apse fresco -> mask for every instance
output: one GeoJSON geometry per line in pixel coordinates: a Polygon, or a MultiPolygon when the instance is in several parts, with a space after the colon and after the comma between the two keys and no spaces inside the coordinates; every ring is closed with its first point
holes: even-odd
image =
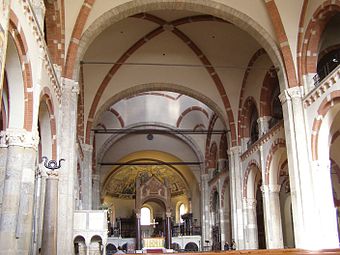
{"type": "Polygon", "coordinates": [[[154,176],[162,182],[167,181],[170,187],[172,197],[176,196],[183,195],[187,189],[187,186],[184,180],[178,172],[171,167],[162,165],[163,166],[125,166],[118,169],[111,175],[106,183],[105,188],[106,193],[114,197],[131,199],[135,198],[135,187],[136,179],[140,178],[142,182],[146,181],[152,176],[154,176]]]}

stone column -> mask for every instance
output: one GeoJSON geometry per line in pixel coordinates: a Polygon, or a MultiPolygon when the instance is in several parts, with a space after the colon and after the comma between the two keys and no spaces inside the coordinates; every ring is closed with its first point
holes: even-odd
{"type": "Polygon", "coordinates": [[[44,209],[43,230],[42,241],[41,254],[57,255],[57,225],[58,203],[58,170],[50,171],[52,170],[47,170],[46,172],[48,176],[46,180],[45,204],[44,209]]]}
{"type": "Polygon", "coordinates": [[[43,214],[44,209],[45,197],[45,187],[47,175],[41,164],[39,164],[36,170],[35,196],[35,200],[34,205],[35,205],[34,212],[34,236],[32,241],[33,253],[33,254],[37,254],[39,249],[40,247],[41,249],[42,234],[43,218],[44,212],[43,214]]]}
{"type": "Polygon", "coordinates": [[[171,249],[172,238],[171,233],[171,212],[166,212],[166,245],[165,245],[167,249],[171,249]]]}
{"type": "Polygon", "coordinates": [[[58,225],[57,238],[58,242],[57,247],[57,255],[73,254],[73,218],[75,202],[74,193],[74,189],[77,167],[76,142],[76,129],[77,111],[78,83],[72,80],[64,78],[62,81],[62,92],[60,116],[60,127],[58,130],[60,139],[58,139],[60,152],[60,158],[66,159],[59,170],[58,205],[58,225]]]}
{"type": "Polygon", "coordinates": [[[202,217],[201,221],[202,229],[202,246],[211,246],[212,244],[211,230],[210,219],[210,209],[209,196],[210,194],[208,184],[209,179],[209,175],[207,174],[203,174],[201,175],[201,179],[202,209],[201,207],[202,213],[202,217]],[[209,240],[209,243],[204,242],[209,240]]]}
{"type": "Polygon", "coordinates": [[[329,248],[338,247],[337,215],[336,210],[337,209],[334,205],[332,185],[330,175],[331,170],[330,163],[330,159],[324,160],[312,161],[312,170],[314,182],[313,183],[313,189],[315,193],[315,197],[316,201],[314,209],[317,215],[317,219],[315,223],[318,227],[318,232],[320,248],[329,248]]]}
{"type": "Polygon", "coordinates": [[[236,243],[238,249],[245,249],[245,244],[243,228],[242,199],[242,181],[240,160],[241,146],[236,146],[231,148],[230,147],[228,154],[229,154],[230,174],[231,196],[231,208],[232,214],[231,212],[232,228],[232,236],[236,243]]]}
{"type": "Polygon", "coordinates": [[[0,254],[29,254],[32,235],[34,184],[35,168],[35,162],[37,147],[39,139],[36,132],[32,133],[22,129],[7,129],[5,136],[8,148],[6,166],[6,176],[3,188],[3,203],[0,224],[0,254]]]}
{"type": "Polygon", "coordinates": [[[307,142],[309,139],[306,132],[304,109],[302,102],[302,87],[295,87],[284,90],[279,96],[282,105],[284,120],[285,134],[287,151],[289,175],[291,188],[291,194],[293,214],[295,240],[296,248],[316,248],[319,244],[321,238],[317,232],[315,226],[315,201],[312,183],[311,168],[308,152],[309,150],[307,142]]]}
{"type": "Polygon", "coordinates": [[[256,205],[256,199],[252,198],[244,198],[243,201],[244,214],[246,218],[245,227],[245,248],[248,249],[258,249],[258,231],[257,226],[256,205]]]}
{"type": "Polygon", "coordinates": [[[141,234],[141,222],[140,217],[141,217],[140,213],[136,213],[136,250],[140,250],[142,249],[141,234]]]}
{"type": "Polygon", "coordinates": [[[84,158],[82,164],[82,171],[81,175],[82,181],[82,209],[87,210],[91,210],[92,208],[92,155],[93,149],[92,145],[84,144],[82,144],[82,148],[84,156],[84,158]]]}
{"type": "Polygon", "coordinates": [[[1,212],[3,200],[3,190],[5,178],[6,169],[7,153],[7,148],[6,137],[6,133],[5,131],[1,131],[0,134],[0,219],[1,217],[1,212]]]}
{"type": "Polygon", "coordinates": [[[279,249],[284,247],[283,242],[282,224],[281,217],[280,204],[279,195],[280,189],[280,185],[263,185],[261,188],[263,194],[265,215],[264,219],[265,223],[266,245],[268,249],[279,249]]]}
{"type": "Polygon", "coordinates": [[[92,174],[92,205],[92,209],[97,210],[99,208],[100,204],[100,175],[96,174],[92,174]]]}

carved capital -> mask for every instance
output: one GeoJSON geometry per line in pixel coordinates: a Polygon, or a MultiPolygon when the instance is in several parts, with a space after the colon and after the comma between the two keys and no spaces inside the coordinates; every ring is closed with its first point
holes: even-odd
{"type": "Polygon", "coordinates": [[[245,209],[252,209],[256,208],[256,206],[257,200],[253,198],[244,198],[243,201],[243,205],[245,209]]]}
{"type": "Polygon", "coordinates": [[[54,170],[46,169],[46,171],[45,171],[47,175],[48,178],[58,178],[59,172],[58,170],[54,170]]]}
{"type": "Polygon", "coordinates": [[[281,185],[262,185],[261,187],[261,191],[264,193],[276,193],[280,192],[281,185]]]}
{"type": "Polygon", "coordinates": [[[85,152],[92,153],[93,151],[93,146],[88,144],[83,144],[85,143],[81,144],[82,150],[85,152]]]}
{"type": "Polygon", "coordinates": [[[73,93],[78,94],[79,92],[79,83],[71,79],[66,78],[62,78],[62,93],[73,93]]]}
{"type": "Polygon", "coordinates": [[[24,147],[33,148],[37,150],[39,142],[39,135],[37,131],[29,132],[24,129],[6,129],[5,131],[1,131],[0,136],[0,142],[1,146],[19,146],[24,147]]]}
{"type": "Polygon", "coordinates": [[[291,101],[293,99],[299,99],[301,100],[303,96],[303,87],[297,86],[295,87],[289,88],[283,91],[279,96],[279,98],[281,102],[281,104],[283,104],[288,101],[291,101]]]}
{"type": "Polygon", "coordinates": [[[240,155],[241,153],[241,146],[235,146],[230,148],[229,147],[228,154],[231,155],[240,155]]]}

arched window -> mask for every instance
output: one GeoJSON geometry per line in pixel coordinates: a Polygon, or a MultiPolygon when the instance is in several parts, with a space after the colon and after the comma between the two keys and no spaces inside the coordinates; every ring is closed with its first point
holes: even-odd
{"type": "Polygon", "coordinates": [[[182,203],[179,207],[179,212],[180,218],[179,216],[180,220],[180,223],[183,223],[183,220],[181,216],[185,214],[186,213],[185,210],[185,205],[183,204],[182,203]]]}
{"type": "Polygon", "coordinates": [[[151,210],[147,207],[142,207],[141,210],[141,225],[150,225],[151,221],[151,210]]]}

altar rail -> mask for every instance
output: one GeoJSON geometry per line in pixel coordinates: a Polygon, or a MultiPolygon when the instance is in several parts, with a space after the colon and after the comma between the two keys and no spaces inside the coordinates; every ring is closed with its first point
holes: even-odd
{"type": "MultiPolygon", "coordinates": [[[[265,249],[261,250],[245,250],[227,251],[205,252],[186,252],[180,253],[178,254],[192,255],[196,255],[200,254],[205,255],[241,255],[245,254],[254,255],[277,255],[281,254],[290,255],[315,255],[319,254],[332,255],[339,255],[340,253],[340,249],[327,249],[311,251],[312,250],[294,249],[269,249],[263,250],[265,249]]],[[[154,253],[152,253],[152,255],[157,255],[154,253]]]]}

